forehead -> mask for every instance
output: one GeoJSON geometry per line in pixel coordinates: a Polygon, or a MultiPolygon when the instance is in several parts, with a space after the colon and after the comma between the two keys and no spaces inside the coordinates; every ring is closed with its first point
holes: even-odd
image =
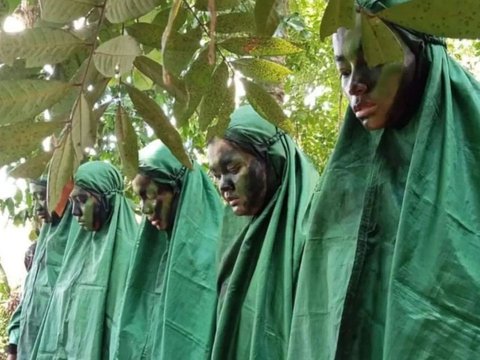
{"type": "Polygon", "coordinates": [[[248,160],[254,157],[251,154],[234,145],[227,140],[223,139],[215,138],[208,146],[208,152],[207,154],[209,162],[211,166],[216,166],[221,165],[230,161],[234,159],[239,159],[248,160]]]}
{"type": "Polygon", "coordinates": [[[163,184],[159,184],[150,177],[146,175],[138,173],[132,181],[132,186],[134,191],[138,193],[148,190],[154,190],[158,193],[169,192],[174,192],[169,185],[163,184]]]}
{"type": "Polygon", "coordinates": [[[71,197],[82,196],[88,196],[89,194],[90,193],[81,187],[76,185],[75,185],[70,195],[71,197]]]}
{"type": "Polygon", "coordinates": [[[348,30],[344,28],[339,28],[332,38],[333,42],[333,48],[334,54],[337,60],[352,59],[360,56],[361,52],[361,34],[359,30],[360,29],[348,30]]]}

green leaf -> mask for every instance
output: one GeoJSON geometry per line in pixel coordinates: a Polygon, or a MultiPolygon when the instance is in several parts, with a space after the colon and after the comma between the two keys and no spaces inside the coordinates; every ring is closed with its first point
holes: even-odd
{"type": "Polygon", "coordinates": [[[189,158],[183,146],[181,137],[177,130],[170,122],[160,107],[156,103],[156,102],[140,91],[126,84],[124,84],[137,112],[142,116],[145,121],[153,130],[156,136],[166,145],[182,164],[189,168],[192,166],[189,158]]]}
{"type": "Polygon", "coordinates": [[[140,43],[151,47],[161,49],[161,41],[164,28],[155,24],[145,23],[135,23],[127,27],[127,32],[140,43]]]}
{"type": "Polygon", "coordinates": [[[355,22],[355,0],[329,0],[323,16],[321,21],[320,30],[320,36],[322,41],[327,37],[336,32],[338,28],[343,27],[349,29],[353,29],[355,22]]]}
{"type": "Polygon", "coordinates": [[[397,62],[402,63],[404,55],[402,47],[397,37],[387,25],[380,19],[376,17],[372,17],[362,13],[361,17],[362,41],[362,46],[365,58],[369,66],[372,67],[383,64],[397,62]]]}
{"type": "Polygon", "coordinates": [[[185,75],[185,84],[187,91],[188,98],[185,100],[177,98],[174,107],[174,115],[177,121],[178,126],[182,127],[186,125],[189,119],[193,114],[197,108],[205,92],[209,85],[212,74],[214,70],[214,66],[209,64],[208,55],[208,48],[205,48],[194,61],[185,75]]]}
{"type": "Polygon", "coordinates": [[[76,159],[71,136],[71,132],[68,132],[63,138],[61,142],[54,152],[50,164],[49,169],[47,191],[47,209],[55,209],[61,198],[62,192],[65,186],[73,177],[73,175],[79,165],[79,161],[76,159]]]}
{"type": "Polygon", "coordinates": [[[112,39],[100,45],[95,51],[93,58],[96,67],[100,73],[107,77],[112,77],[118,74],[120,76],[131,70],[135,58],[142,53],[136,40],[132,37],[128,35],[123,35],[112,39]]]}
{"type": "Polygon", "coordinates": [[[224,95],[228,90],[228,84],[229,74],[228,67],[225,62],[222,62],[214,72],[211,81],[211,85],[206,92],[200,104],[199,113],[199,126],[202,131],[206,130],[213,120],[218,114],[223,104],[224,99],[224,95]]]}
{"type": "Polygon", "coordinates": [[[116,114],[115,131],[117,139],[117,143],[124,175],[132,181],[138,172],[138,144],[136,132],[131,123],[127,113],[121,105],[118,105],[116,114]]]}
{"type": "Polygon", "coordinates": [[[240,55],[267,56],[276,56],[294,54],[302,51],[302,49],[287,41],[279,38],[244,37],[238,37],[234,38],[230,38],[219,43],[221,47],[233,53],[240,55]]]}
{"type": "Polygon", "coordinates": [[[274,83],[280,83],[292,72],[287,68],[274,62],[266,60],[253,58],[242,58],[244,59],[239,59],[232,62],[233,67],[241,72],[245,76],[261,82],[276,84],[274,83]]]}
{"type": "Polygon", "coordinates": [[[442,37],[476,39],[480,38],[480,2],[477,0],[465,0],[461,1],[443,0],[413,0],[386,8],[375,15],[390,22],[421,32],[442,37]]]}
{"type": "Polygon", "coordinates": [[[39,74],[42,68],[26,68],[24,59],[18,59],[14,61],[13,65],[9,66],[5,64],[4,66],[0,67],[0,81],[7,80],[12,80],[29,79],[38,78],[38,74],[39,74]]]}
{"type": "Polygon", "coordinates": [[[0,119],[0,124],[12,123],[31,118],[50,107],[64,97],[71,85],[69,84],[57,81],[31,80],[9,80],[5,81],[0,81],[0,113],[3,115],[0,119]]]}
{"type": "MultiPolygon", "coordinates": [[[[215,2],[216,10],[219,11],[227,10],[232,8],[240,4],[241,0],[216,0],[215,2]]],[[[195,8],[201,11],[208,11],[208,0],[196,0],[195,4],[195,8]]]]}
{"type": "MultiPolygon", "coordinates": [[[[241,33],[248,33],[250,34],[255,33],[255,20],[253,14],[249,12],[233,12],[235,13],[220,14],[217,16],[216,31],[218,33],[226,34],[241,33]]],[[[210,23],[208,23],[206,28],[210,28],[210,23]]]]}
{"type": "Polygon", "coordinates": [[[207,142],[215,137],[222,137],[228,127],[230,120],[230,116],[235,108],[235,85],[233,81],[222,95],[222,104],[219,112],[216,117],[207,130],[207,134],[206,138],[207,142]]]}
{"type": "Polygon", "coordinates": [[[67,23],[86,15],[93,7],[100,4],[100,0],[39,0],[41,14],[41,18],[45,21],[56,23],[67,23]]]}
{"type": "Polygon", "coordinates": [[[28,155],[33,151],[41,146],[41,143],[45,138],[63,127],[66,123],[56,122],[38,122],[34,123],[30,121],[25,121],[9,125],[0,126],[0,167],[10,163],[28,155]]]}
{"type": "Polygon", "coordinates": [[[9,176],[16,178],[35,179],[39,178],[44,172],[49,161],[52,157],[52,153],[41,151],[35,155],[30,157],[23,163],[17,166],[9,172],[9,176]]]}
{"type": "Polygon", "coordinates": [[[71,118],[72,128],[71,133],[73,146],[76,154],[76,158],[80,161],[82,161],[84,156],[84,152],[87,147],[92,147],[95,142],[96,136],[96,126],[92,122],[92,115],[90,106],[82,93],[77,100],[73,108],[71,118]]]}
{"type": "Polygon", "coordinates": [[[105,15],[108,20],[113,23],[119,23],[142,16],[142,15],[146,14],[158,6],[165,2],[165,0],[108,0],[106,3],[106,11],[105,15]]]}
{"type": "Polygon", "coordinates": [[[284,4],[284,0],[257,0],[255,3],[255,11],[254,9],[257,34],[264,36],[272,36],[277,28],[280,22],[280,15],[278,9],[284,4]]]}
{"type": "Polygon", "coordinates": [[[15,59],[20,58],[26,59],[26,67],[42,66],[46,64],[55,64],[63,61],[69,57],[73,52],[84,46],[83,42],[68,32],[60,29],[42,28],[29,29],[17,34],[12,34],[2,33],[0,40],[0,60],[8,65],[13,65],[15,59]]]}
{"type": "Polygon", "coordinates": [[[200,41],[202,34],[202,30],[198,27],[185,34],[171,33],[166,43],[163,53],[163,63],[164,69],[178,77],[182,71],[186,69],[196,51],[200,48],[200,41]]]}
{"type": "Polygon", "coordinates": [[[256,84],[246,79],[241,79],[245,89],[248,101],[257,112],[263,117],[274,124],[280,127],[284,125],[287,120],[287,118],[279,104],[274,100],[270,94],[266,92],[263,88],[256,84]]]}

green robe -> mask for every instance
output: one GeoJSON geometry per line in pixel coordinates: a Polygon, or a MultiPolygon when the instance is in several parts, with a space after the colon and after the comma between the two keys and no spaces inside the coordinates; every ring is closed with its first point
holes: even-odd
{"type": "Polygon", "coordinates": [[[311,209],[311,227],[300,274],[299,296],[303,301],[296,310],[294,323],[302,324],[292,351],[303,359],[356,359],[415,360],[438,359],[459,360],[478,359],[480,352],[480,200],[480,85],[447,55],[445,46],[427,42],[424,54],[429,71],[423,98],[416,113],[404,128],[366,131],[349,109],[337,145],[314,194],[311,209]]]}
{"type": "Polygon", "coordinates": [[[140,172],[151,177],[155,182],[170,185],[176,194],[177,200],[176,211],[172,229],[167,232],[158,230],[152,226],[148,220],[144,219],[138,235],[134,250],[122,312],[121,329],[115,358],[122,360],[156,359],[160,360],[181,359],[196,360],[207,359],[210,353],[211,335],[216,306],[216,274],[215,257],[222,216],[222,205],[217,191],[199,165],[194,163],[192,170],[188,170],[179,163],[166,147],[156,140],[140,152],[140,172]]]}
{"type": "Polygon", "coordinates": [[[69,234],[78,230],[78,225],[72,221],[71,207],[68,206],[63,217],[54,223],[46,224],[42,227],[42,232],[39,237],[32,265],[26,280],[24,294],[18,311],[20,311],[19,322],[18,359],[29,359],[52,294],[57,278],[58,269],[61,265],[65,249],[69,234]]]}
{"type": "Polygon", "coordinates": [[[77,360],[91,360],[108,359],[111,352],[112,329],[116,328],[119,314],[118,307],[124,290],[129,261],[137,228],[133,211],[128,201],[123,195],[123,179],[119,172],[110,164],[98,161],[92,161],[79,166],[74,178],[75,184],[88,191],[93,191],[103,196],[110,209],[110,215],[99,231],[93,232],[82,228],[76,233],[69,237],[63,263],[60,269],[57,282],[37,340],[31,358],[37,360],[58,360],[62,359],[77,360]]]}
{"type": "Polygon", "coordinates": [[[305,237],[302,225],[309,200],[318,176],[313,166],[285,133],[263,119],[248,105],[235,110],[224,138],[264,158],[271,164],[280,183],[272,198],[263,210],[254,217],[237,217],[232,219],[232,212],[227,212],[219,256],[220,270],[218,285],[219,299],[216,331],[214,339],[212,359],[219,360],[237,359],[246,360],[250,359],[275,360],[286,359],[290,341],[293,309],[296,305],[297,276],[303,252],[305,237]],[[242,228],[241,222],[247,222],[242,228]],[[241,230],[234,232],[232,228],[241,230]]]}

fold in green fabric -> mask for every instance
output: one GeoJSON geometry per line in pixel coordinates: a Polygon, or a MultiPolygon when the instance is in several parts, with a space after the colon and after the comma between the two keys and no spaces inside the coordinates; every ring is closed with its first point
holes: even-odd
{"type": "Polygon", "coordinates": [[[109,359],[111,352],[112,331],[118,326],[119,302],[124,291],[129,262],[137,228],[132,208],[123,194],[123,179],[119,172],[110,164],[99,161],[92,161],[79,166],[74,178],[75,185],[79,186],[88,191],[92,191],[103,196],[111,211],[109,218],[99,231],[91,232],[81,228],[74,234],[70,235],[66,246],[64,259],[58,274],[57,282],[30,359],[43,360],[61,359],[84,360],[109,359]]]}
{"type": "MultiPolygon", "coordinates": [[[[314,168],[292,141],[289,136],[262,118],[249,105],[238,108],[233,114],[224,138],[238,144],[265,159],[272,165],[281,183],[266,207],[257,216],[232,218],[233,212],[227,212],[220,248],[219,299],[216,331],[214,339],[212,358],[216,360],[237,359],[285,359],[290,343],[292,312],[295,306],[298,270],[301,262],[305,238],[302,226],[306,208],[318,176],[314,168]],[[239,226],[239,222],[246,222],[246,226],[239,226]],[[241,229],[235,232],[230,227],[241,229]]],[[[294,358],[302,359],[301,355],[294,358]]]]}
{"type": "Polygon", "coordinates": [[[352,112],[348,110],[339,140],[313,197],[311,209],[311,229],[305,249],[299,280],[300,286],[298,294],[302,301],[296,309],[294,323],[302,324],[290,353],[302,354],[301,359],[477,359],[480,353],[480,261],[480,195],[478,185],[480,181],[480,85],[448,55],[443,45],[425,44],[424,56],[429,70],[425,91],[418,111],[401,130],[392,129],[370,132],[363,128],[352,112]]]}
{"type": "Polygon", "coordinates": [[[213,323],[215,319],[216,299],[216,273],[215,258],[223,211],[218,192],[198,164],[194,163],[192,170],[188,170],[180,164],[167,148],[158,141],[154,141],[140,152],[140,173],[150,176],[157,183],[170,185],[178,198],[176,211],[172,231],[160,231],[153,227],[147,219],[143,220],[136,242],[123,305],[119,340],[115,358],[123,360],[136,359],[205,359],[209,357],[213,323]]]}
{"type": "Polygon", "coordinates": [[[71,213],[71,207],[68,206],[64,215],[61,219],[54,218],[51,223],[47,223],[43,225],[38,241],[32,265],[25,282],[24,290],[24,294],[18,309],[19,314],[14,314],[14,318],[18,318],[18,359],[29,359],[36,339],[51,297],[52,292],[56,282],[56,274],[63,258],[65,248],[70,231],[77,231],[78,225],[73,221],[71,213]],[[48,258],[56,260],[48,262],[48,258]]]}

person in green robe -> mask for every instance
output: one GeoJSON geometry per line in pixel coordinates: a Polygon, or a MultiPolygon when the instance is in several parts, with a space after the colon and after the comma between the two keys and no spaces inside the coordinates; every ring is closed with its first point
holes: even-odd
{"type": "Polygon", "coordinates": [[[232,210],[226,212],[219,253],[218,303],[216,327],[213,343],[212,360],[240,359],[286,359],[290,343],[293,311],[296,305],[296,295],[298,271],[304,250],[305,234],[302,224],[318,174],[310,162],[287,134],[261,117],[251,106],[242,106],[232,114],[230,123],[223,137],[213,139],[208,146],[208,157],[211,170],[217,181],[222,196],[232,210]]]}
{"type": "Polygon", "coordinates": [[[185,168],[160,141],[155,140],[139,152],[139,173],[132,182],[134,191],[140,196],[142,211],[145,215],[138,234],[133,254],[123,305],[119,336],[115,358],[122,360],[177,359],[200,360],[210,358],[212,326],[215,319],[216,301],[216,250],[223,212],[221,200],[212,182],[198,164],[194,162],[192,170],[185,168]]]}
{"type": "Polygon", "coordinates": [[[91,161],[80,166],[74,176],[74,188],[70,195],[73,213],[81,227],[77,233],[70,236],[66,247],[64,260],[59,272],[55,288],[30,359],[42,360],[51,359],[91,360],[108,359],[110,355],[112,332],[118,322],[120,300],[124,291],[129,262],[137,228],[133,210],[123,193],[124,187],[122,176],[115,167],[108,163],[100,161],[91,161]]]}
{"type": "Polygon", "coordinates": [[[75,231],[76,225],[72,220],[69,206],[61,217],[54,212],[49,212],[46,205],[47,182],[45,177],[30,182],[31,193],[35,201],[35,214],[43,223],[39,237],[36,242],[36,249],[30,263],[31,267],[26,278],[22,299],[14,314],[8,328],[9,336],[9,359],[15,360],[18,354],[18,359],[29,359],[36,339],[54,287],[56,282],[55,271],[60,265],[63,257],[65,247],[70,231],[75,231]]]}
{"type": "MultiPolygon", "coordinates": [[[[388,24],[404,50],[403,61],[369,67],[363,55],[361,32],[339,28],[333,38],[335,59],[341,76],[342,87],[350,104],[338,142],[313,196],[311,208],[311,224],[299,278],[299,295],[304,301],[295,314],[295,322],[299,328],[297,346],[291,349],[303,359],[416,359],[478,359],[480,352],[480,195],[478,190],[480,182],[480,87],[478,82],[448,55],[445,43],[440,39],[388,24]]],[[[357,2],[371,13],[404,1],[395,0],[368,1],[357,2]]]]}

